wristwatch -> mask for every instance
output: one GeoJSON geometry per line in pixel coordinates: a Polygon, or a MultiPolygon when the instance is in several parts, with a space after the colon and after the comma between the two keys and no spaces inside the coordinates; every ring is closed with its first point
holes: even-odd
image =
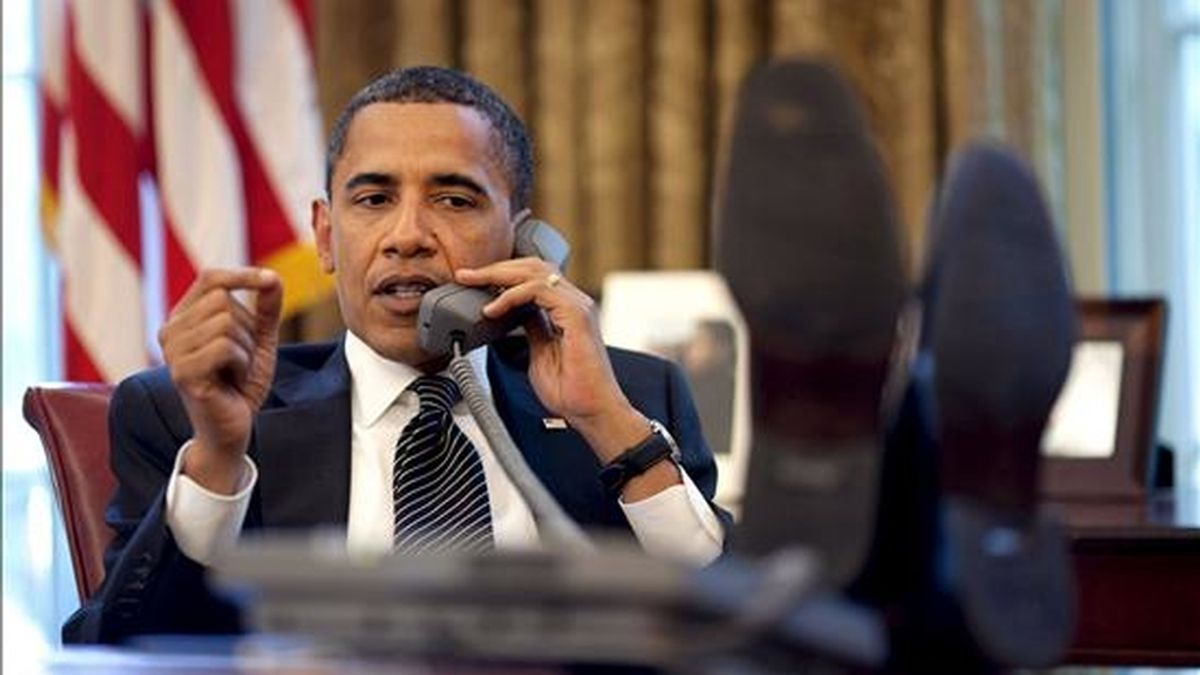
{"type": "Polygon", "coordinates": [[[681,452],[676,442],[665,427],[656,420],[650,419],[651,433],[647,438],[624,452],[602,469],[599,474],[600,481],[610,492],[619,493],[629,480],[642,474],[661,461],[669,459],[678,465],[681,460],[681,452]]]}

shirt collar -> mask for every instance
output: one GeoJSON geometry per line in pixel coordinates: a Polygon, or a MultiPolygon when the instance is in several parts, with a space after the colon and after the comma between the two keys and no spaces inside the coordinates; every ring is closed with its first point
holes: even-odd
{"type": "MultiPolygon", "coordinates": [[[[413,381],[423,373],[405,363],[390,360],[380,355],[351,331],[346,331],[345,353],[351,381],[352,413],[355,423],[370,426],[374,425],[413,381]]],[[[490,384],[486,375],[487,349],[486,345],[468,352],[466,356],[485,395],[490,398],[490,384]]],[[[464,404],[460,401],[455,407],[456,412],[464,404]]]]}

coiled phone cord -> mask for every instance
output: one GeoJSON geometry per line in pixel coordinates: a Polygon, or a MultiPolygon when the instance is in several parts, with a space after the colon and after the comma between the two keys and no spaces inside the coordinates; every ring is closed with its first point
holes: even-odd
{"type": "Polygon", "coordinates": [[[529,505],[537,523],[543,540],[551,548],[568,552],[594,552],[595,547],[576,522],[567,515],[526,463],[496,411],[476,381],[471,363],[461,354],[460,344],[454,343],[454,356],[448,368],[471,412],[487,439],[498,461],[529,505]]]}

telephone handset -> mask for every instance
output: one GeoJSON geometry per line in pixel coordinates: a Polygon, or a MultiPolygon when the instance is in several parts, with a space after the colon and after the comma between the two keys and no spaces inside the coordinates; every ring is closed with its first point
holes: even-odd
{"type": "MultiPolygon", "coordinates": [[[[484,289],[451,283],[436,288],[424,294],[418,313],[419,342],[423,350],[432,355],[450,354],[457,342],[462,354],[511,333],[539,310],[532,304],[516,308],[496,320],[483,317],[482,310],[496,295],[484,289]]],[[[514,229],[514,257],[539,257],[562,269],[569,255],[569,245],[559,232],[543,221],[528,217],[528,211],[514,229]]]]}
{"type": "MultiPolygon", "coordinates": [[[[513,309],[497,320],[483,317],[482,308],[496,296],[488,290],[449,283],[425,293],[418,311],[418,337],[422,349],[432,355],[452,355],[447,370],[459,387],[463,398],[491,447],[498,462],[529,505],[543,541],[549,546],[571,551],[592,552],[594,548],[587,536],[562,508],[529,467],[488,396],[476,380],[472,365],[464,355],[471,350],[506,335],[540,310],[532,304],[513,309]]],[[[514,234],[514,257],[537,256],[563,269],[570,249],[565,239],[546,222],[529,218],[529,211],[519,214],[514,234]]]]}

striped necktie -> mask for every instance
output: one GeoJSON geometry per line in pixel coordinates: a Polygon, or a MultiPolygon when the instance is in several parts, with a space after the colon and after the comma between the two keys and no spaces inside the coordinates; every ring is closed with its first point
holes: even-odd
{"type": "Polygon", "coordinates": [[[397,552],[414,553],[453,551],[485,551],[493,548],[493,540],[489,498],[483,470],[477,451],[468,438],[454,422],[451,409],[460,398],[459,388],[451,379],[443,376],[421,376],[408,387],[419,397],[419,412],[403,429],[395,450],[393,471],[394,543],[397,552]]]}

